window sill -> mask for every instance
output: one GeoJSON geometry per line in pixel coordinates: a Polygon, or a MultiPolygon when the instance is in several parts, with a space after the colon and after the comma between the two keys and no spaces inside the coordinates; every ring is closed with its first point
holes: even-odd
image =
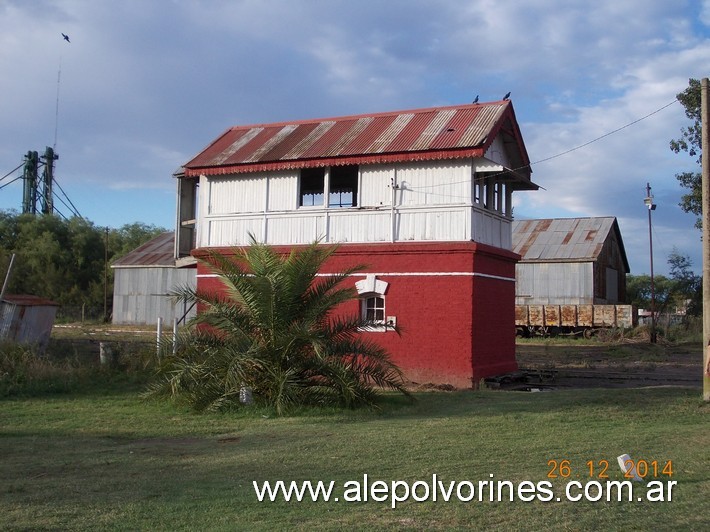
{"type": "Polygon", "coordinates": [[[387,325],[383,323],[384,324],[371,324],[365,325],[358,327],[358,332],[376,332],[380,333],[389,332],[394,332],[395,328],[387,325]]]}

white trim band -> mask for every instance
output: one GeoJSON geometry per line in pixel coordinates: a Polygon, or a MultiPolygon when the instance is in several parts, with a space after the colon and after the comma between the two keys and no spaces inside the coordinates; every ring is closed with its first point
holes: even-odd
{"type": "MultiPolygon", "coordinates": [[[[437,277],[444,276],[479,277],[505,281],[510,282],[516,282],[515,278],[501,276],[476,272],[391,272],[387,273],[383,272],[375,273],[360,273],[350,274],[353,276],[367,277],[369,274],[378,277],[437,277]]],[[[221,276],[218,274],[198,274],[196,278],[216,278],[221,276]]],[[[319,276],[331,276],[336,274],[316,274],[319,276]]]]}

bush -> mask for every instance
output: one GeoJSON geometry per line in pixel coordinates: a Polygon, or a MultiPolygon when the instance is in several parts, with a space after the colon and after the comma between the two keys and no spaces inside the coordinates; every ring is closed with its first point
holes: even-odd
{"type": "Polygon", "coordinates": [[[91,368],[81,363],[75,358],[69,358],[59,361],[46,356],[39,356],[32,346],[7,342],[3,342],[0,346],[0,397],[29,394],[66,392],[72,389],[90,373],[91,368]]]}

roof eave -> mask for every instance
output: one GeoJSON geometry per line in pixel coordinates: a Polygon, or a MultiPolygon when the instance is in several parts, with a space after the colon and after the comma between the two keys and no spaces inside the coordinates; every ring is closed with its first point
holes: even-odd
{"type": "Polygon", "coordinates": [[[222,175],[298,169],[315,167],[338,166],[355,164],[360,165],[365,165],[455,159],[462,159],[483,156],[484,152],[482,147],[431,150],[412,152],[369,154],[363,154],[325,158],[301,159],[232,165],[214,166],[197,166],[193,167],[185,166],[184,177],[196,177],[202,175],[222,175]]]}

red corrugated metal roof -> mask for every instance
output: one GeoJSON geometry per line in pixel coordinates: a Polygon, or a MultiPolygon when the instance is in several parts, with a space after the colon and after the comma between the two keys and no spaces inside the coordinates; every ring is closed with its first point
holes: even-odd
{"type": "Polygon", "coordinates": [[[161,266],[175,266],[174,249],[174,232],[164,232],[115,261],[112,265],[113,268],[120,267],[161,266]]]}
{"type": "MultiPolygon", "coordinates": [[[[530,163],[516,122],[511,102],[504,101],[373,114],[234,127],[229,129],[193,159],[185,165],[185,176],[215,175],[318,166],[328,166],[348,164],[364,164],[483,156],[487,148],[502,128],[517,141],[518,151],[513,159],[523,167],[530,163]]],[[[529,167],[522,174],[529,175],[529,167]]]]}
{"type": "Polygon", "coordinates": [[[37,296],[21,294],[19,295],[11,295],[4,295],[0,301],[10,303],[19,306],[60,306],[60,304],[49,299],[37,296]]]}

